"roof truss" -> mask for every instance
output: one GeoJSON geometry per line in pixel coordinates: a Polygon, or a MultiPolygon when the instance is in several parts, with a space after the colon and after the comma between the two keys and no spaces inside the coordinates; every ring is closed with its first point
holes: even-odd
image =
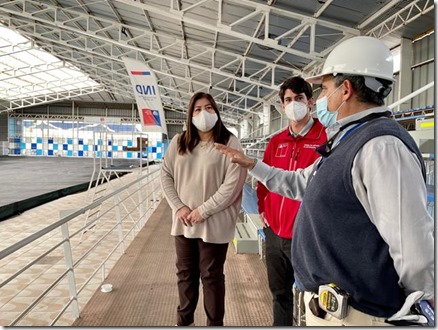
{"type": "MultiPolygon", "coordinates": [[[[38,45],[61,60],[46,67],[42,65],[32,65],[8,72],[16,77],[40,73],[60,66],[71,65],[85,73],[100,84],[100,88],[77,90],[78,96],[101,91],[106,91],[112,100],[119,99],[135,102],[127,74],[120,57],[126,56],[146,62],[157,75],[164,106],[175,111],[185,111],[190,96],[197,91],[211,92],[229,122],[237,123],[247,116],[261,112],[262,104],[278,104],[278,87],[286,77],[294,75],[312,75],[320,70],[323,60],[338,43],[355,35],[365,34],[383,38],[432,10],[434,6],[432,0],[415,0],[392,14],[388,14],[399,4],[399,0],[390,1],[361,21],[354,27],[350,24],[337,24],[326,19],[324,15],[334,6],[338,5],[335,0],[328,0],[315,7],[313,14],[306,15],[253,0],[148,0],[103,0],[98,2],[79,0],[74,1],[58,0],[39,1],[33,0],[13,0],[0,3],[0,22],[30,38],[29,43],[13,45],[13,51],[20,52],[38,45]]],[[[36,98],[22,102],[15,100],[9,104],[2,101],[0,111],[10,111],[21,106],[28,106],[71,97],[68,93],[62,92],[47,98],[36,98]]]]}

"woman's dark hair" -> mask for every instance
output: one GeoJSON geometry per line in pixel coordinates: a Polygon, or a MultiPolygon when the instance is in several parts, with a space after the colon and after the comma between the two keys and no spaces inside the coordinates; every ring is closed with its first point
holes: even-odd
{"type": "Polygon", "coordinates": [[[213,141],[219,143],[223,144],[227,144],[232,133],[225,127],[221,119],[218,109],[217,105],[213,98],[209,93],[199,92],[193,95],[189,103],[187,114],[187,123],[186,121],[187,130],[182,133],[179,138],[178,143],[178,152],[181,156],[187,152],[190,152],[197,146],[200,141],[200,137],[197,129],[192,122],[192,118],[194,110],[195,104],[197,101],[204,98],[208,100],[216,113],[218,117],[218,119],[213,129],[213,141]]]}

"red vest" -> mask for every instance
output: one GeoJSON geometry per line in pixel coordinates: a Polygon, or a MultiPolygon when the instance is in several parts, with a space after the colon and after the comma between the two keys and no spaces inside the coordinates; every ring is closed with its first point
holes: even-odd
{"type": "MultiPolygon", "coordinates": [[[[314,118],[314,124],[308,133],[304,136],[294,137],[290,134],[289,127],[280,133],[271,138],[264,153],[263,162],[274,167],[290,170],[295,170],[299,168],[304,168],[312,164],[320,155],[314,150],[318,146],[327,141],[325,129],[318,120],[314,118]]],[[[300,206],[300,202],[292,200],[275,193],[268,191],[265,186],[258,182],[257,186],[258,208],[260,213],[265,212],[265,217],[269,225],[274,233],[283,238],[291,239],[292,235],[292,231],[296,215],[300,206]]]]}

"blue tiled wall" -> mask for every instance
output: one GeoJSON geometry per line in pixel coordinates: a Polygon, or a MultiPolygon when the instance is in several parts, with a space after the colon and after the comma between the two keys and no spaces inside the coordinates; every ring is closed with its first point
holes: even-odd
{"type": "MultiPolygon", "coordinates": [[[[14,155],[43,156],[81,157],[101,157],[105,157],[105,147],[102,140],[99,139],[96,144],[89,140],[80,138],[78,139],[67,138],[69,139],[55,138],[43,138],[39,137],[22,139],[17,137],[10,139],[9,154],[14,155]],[[92,150],[95,150],[95,156],[92,150]]],[[[107,140],[107,158],[140,158],[140,152],[125,151],[123,147],[132,147],[137,143],[130,140],[107,140]]],[[[148,156],[150,160],[162,158],[163,150],[163,145],[161,141],[150,141],[148,148],[148,156]]]]}

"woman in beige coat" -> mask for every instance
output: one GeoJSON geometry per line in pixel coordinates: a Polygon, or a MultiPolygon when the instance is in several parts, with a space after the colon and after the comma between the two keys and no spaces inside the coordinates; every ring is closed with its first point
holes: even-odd
{"type": "Polygon", "coordinates": [[[232,163],[223,155],[214,148],[213,142],[225,144],[233,148],[241,149],[240,142],[223,124],[216,104],[211,95],[202,92],[194,94],[189,105],[187,117],[187,130],[173,138],[164,157],[161,174],[162,189],[173,212],[173,220],[171,234],[175,237],[177,277],[178,281],[179,303],[177,310],[177,325],[182,326],[193,325],[195,311],[199,296],[199,278],[203,285],[204,308],[207,316],[207,326],[222,326],[224,315],[225,285],[224,266],[229,242],[234,238],[236,221],[241,205],[242,191],[247,171],[232,163]]]}

